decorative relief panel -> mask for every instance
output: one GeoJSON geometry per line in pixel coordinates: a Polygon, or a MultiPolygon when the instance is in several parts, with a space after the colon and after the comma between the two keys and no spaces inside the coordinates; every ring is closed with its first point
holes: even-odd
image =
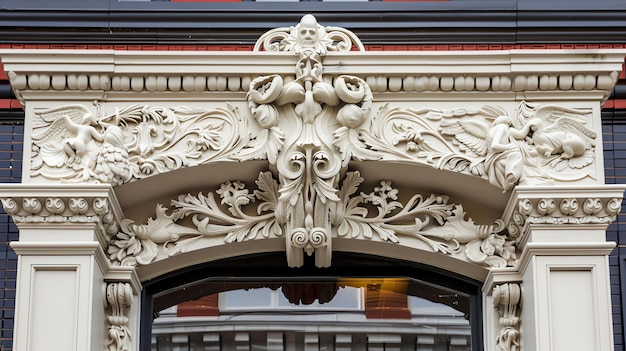
{"type": "Polygon", "coordinates": [[[157,174],[216,161],[267,160],[272,171],[261,173],[252,192],[241,182],[231,181],[215,192],[222,198],[218,206],[213,194],[186,195],[172,202],[171,214],[159,204],[155,216],[144,225],[125,220],[110,247],[111,258],[121,264],[148,264],[161,255],[173,255],[203,237],[224,235],[226,242],[250,240],[260,237],[284,237],[288,248],[289,265],[302,265],[304,254],[315,254],[317,266],[330,266],[332,236],[348,236],[398,242],[403,235],[419,239],[434,251],[449,254],[461,252],[472,262],[499,267],[515,264],[515,249],[513,243],[519,228],[508,225],[509,237],[502,222],[479,227],[464,219],[462,206],[447,203],[446,197],[416,195],[405,204],[396,201],[397,190],[386,180],[369,195],[355,195],[363,180],[359,173],[349,171],[349,161],[381,160],[414,163],[482,178],[506,192],[518,184],[547,184],[595,177],[593,164],[597,134],[586,126],[591,111],[554,105],[538,105],[522,102],[513,113],[492,104],[477,108],[456,108],[450,109],[391,107],[385,105],[373,110],[374,97],[369,83],[361,77],[346,74],[324,77],[324,58],[329,52],[359,50],[364,48],[354,34],[344,29],[320,26],[313,16],[306,15],[296,27],[271,30],[259,39],[254,50],[285,52],[297,55],[294,79],[276,73],[251,79],[246,97],[247,111],[241,104],[225,103],[223,108],[159,107],[137,104],[117,108],[107,115],[102,105],[95,101],[96,114],[80,104],[35,111],[31,176],[66,182],[98,182],[119,185],[157,174]],[[243,210],[254,201],[260,203],[254,216],[243,210]],[[368,207],[377,211],[379,216],[368,216],[368,207]]]}
{"type": "Polygon", "coordinates": [[[49,179],[70,182],[98,182],[116,185],[158,174],[223,158],[226,153],[231,153],[238,141],[242,126],[236,109],[230,106],[225,109],[202,110],[185,107],[151,107],[147,105],[137,104],[118,109],[112,114],[104,116],[99,102],[95,102],[99,116],[95,116],[83,105],[68,105],[51,109],[35,111],[36,118],[33,136],[31,171],[33,176],[42,176],[49,179]]]}

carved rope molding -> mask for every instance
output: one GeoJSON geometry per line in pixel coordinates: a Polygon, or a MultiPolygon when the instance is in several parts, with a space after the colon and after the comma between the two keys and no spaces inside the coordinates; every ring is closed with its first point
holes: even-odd
{"type": "Polygon", "coordinates": [[[493,292],[493,305],[498,310],[499,316],[499,322],[500,328],[497,333],[496,342],[497,349],[501,351],[520,351],[520,329],[519,325],[520,319],[521,295],[520,285],[516,283],[506,283],[494,287],[493,292]]]}

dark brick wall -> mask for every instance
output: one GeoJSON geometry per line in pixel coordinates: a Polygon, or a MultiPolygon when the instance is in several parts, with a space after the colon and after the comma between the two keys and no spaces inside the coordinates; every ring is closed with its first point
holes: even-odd
{"type": "MultiPolygon", "coordinates": [[[[609,258],[610,275],[615,347],[616,351],[625,351],[624,328],[624,321],[626,302],[622,292],[625,288],[626,280],[622,275],[626,273],[626,205],[623,204],[621,213],[615,222],[610,225],[607,231],[607,240],[616,242],[617,246],[609,258]]],[[[623,110],[612,110],[604,109],[603,114],[603,133],[605,172],[606,184],[626,184],[626,118],[623,110]]]]}
{"type": "MultiPolygon", "coordinates": [[[[12,350],[16,280],[17,266],[17,256],[9,246],[9,242],[18,240],[17,228],[6,214],[0,207],[0,319],[1,323],[0,346],[0,351],[12,350]]],[[[23,124],[15,122],[0,123],[0,183],[16,183],[21,181],[23,143],[23,124]]]]}

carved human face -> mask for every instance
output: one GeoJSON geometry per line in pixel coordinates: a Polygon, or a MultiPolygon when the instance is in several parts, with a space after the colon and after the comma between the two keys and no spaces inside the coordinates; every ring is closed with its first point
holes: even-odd
{"type": "Polygon", "coordinates": [[[314,47],[317,43],[318,39],[318,35],[317,22],[313,16],[308,15],[303,17],[300,23],[298,34],[298,38],[302,47],[314,47]]]}

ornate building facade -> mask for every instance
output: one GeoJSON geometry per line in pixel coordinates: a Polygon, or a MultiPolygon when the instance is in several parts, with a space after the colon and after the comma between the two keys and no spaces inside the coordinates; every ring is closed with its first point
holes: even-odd
{"type": "Polygon", "coordinates": [[[19,238],[10,245],[18,256],[14,350],[66,349],[81,350],[215,349],[458,350],[606,350],[614,348],[609,257],[616,244],[607,240],[607,227],[620,214],[624,185],[606,182],[601,110],[619,78],[626,53],[623,49],[511,49],[484,51],[371,51],[352,30],[319,24],[314,16],[304,15],[298,23],[264,32],[249,52],[7,49],[0,54],[15,96],[24,105],[25,116],[22,184],[0,184],[3,208],[19,228],[19,238]],[[266,289],[271,302],[261,314],[229,310],[228,297],[240,290],[266,289]],[[343,305],[329,319],[323,304],[354,291],[355,311],[343,305]],[[317,300],[312,319],[302,322],[297,305],[310,305],[317,300]],[[289,301],[292,314],[279,310],[283,299],[289,301]],[[201,314],[183,314],[190,302],[201,314]]]}

